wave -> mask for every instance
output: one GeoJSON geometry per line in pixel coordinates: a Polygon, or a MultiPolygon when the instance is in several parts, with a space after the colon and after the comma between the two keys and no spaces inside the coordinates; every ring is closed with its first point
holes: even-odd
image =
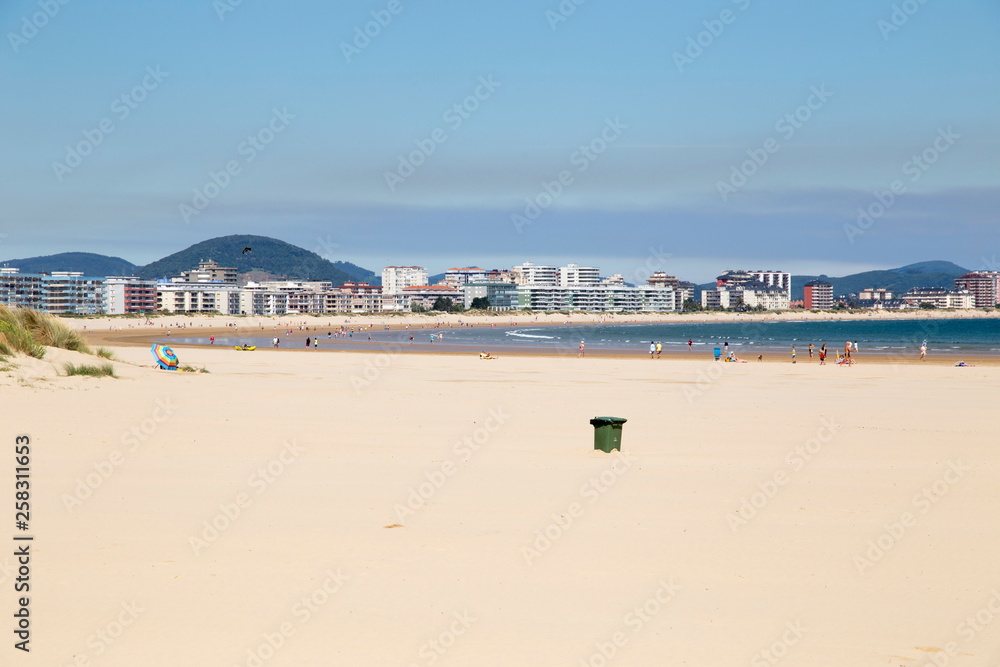
{"type": "MultiPolygon", "coordinates": [[[[507,336],[523,338],[546,339],[554,339],[558,337],[552,336],[540,335],[524,333],[521,331],[515,330],[505,332],[507,336]]],[[[540,329],[530,329],[524,331],[537,331],[540,329]]]]}

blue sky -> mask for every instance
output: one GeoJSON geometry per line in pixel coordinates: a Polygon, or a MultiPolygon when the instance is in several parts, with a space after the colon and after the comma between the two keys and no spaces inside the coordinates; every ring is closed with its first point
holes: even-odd
{"type": "Polygon", "coordinates": [[[748,0],[677,1],[627,0],[464,2],[445,0],[267,3],[254,0],[10,1],[0,4],[0,132],[0,257],[11,258],[76,250],[105,253],[143,264],[207,238],[232,233],[264,234],[376,270],[386,264],[509,266],[522,261],[587,263],[629,276],[650,266],[699,282],[740,265],[834,275],[942,258],[976,269],[998,256],[1000,192],[1000,5],[994,1],[845,0],[836,3],[748,0]]]}

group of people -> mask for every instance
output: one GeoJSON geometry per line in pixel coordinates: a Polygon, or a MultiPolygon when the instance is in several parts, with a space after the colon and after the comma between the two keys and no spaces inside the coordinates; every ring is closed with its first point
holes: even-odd
{"type": "MultiPolygon", "coordinates": [[[[858,345],[857,341],[846,341],[845,343],[843,355],[838,351],[836,363],[844,365],[853,365],[855,362],[852,356],[852,352],[858,352],[858,345]]],[[[818,349],[819,365],[826,365],[826,359],[828,355],[827,346],[825,342],[818,349]]],[[[809,342],[808,347],[808,354],[810,362],[814,358],[815,348],[813,344],[809,342]]],[[[791,359],[793,364],[796,363],[796,348],[793,343],[791,349],[791,359]]]]}

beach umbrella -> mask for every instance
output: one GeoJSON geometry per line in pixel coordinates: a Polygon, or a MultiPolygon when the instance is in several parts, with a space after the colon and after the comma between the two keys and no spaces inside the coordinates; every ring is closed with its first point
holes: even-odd
{"type": "Polygon", "coordinates": [[[178,366],[178,358],[172,349],[166,345],[158,344],[152,344],[151,351],[157,363],[161,368],[169,370],[177,370],[178,366]]]}

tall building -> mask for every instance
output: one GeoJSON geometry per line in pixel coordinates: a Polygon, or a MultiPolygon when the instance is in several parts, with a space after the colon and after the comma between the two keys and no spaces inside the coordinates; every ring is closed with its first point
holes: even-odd
{"type": "Polygon", "coordinates": [[[401,294],[406,287],[427,285],[429,277],[427,270],[423,267],[415,266],[388,266],[382,269],[382,294],[387,295],[401,294]]]}
{"type": "Polygon", "coordinates": [[[814,280],[804,284],[804,308],[809,309],[824,310],[833,308],[833,303],[832,284],[821,280],[814,280]]]}
{"type": "Polygon", "coordinates": [[[787,272],[768,270],[752,270],[747,272],[756,280],[766,285],[782,288],[787,294],[789,299],[791,298],[791,275],[787,272]]]}
{"type": "Polygon", "coordinates": [[[565,266],[558,269],[559,273],[559,285],[563,287],[582,285],[592,285],[600,283],[599,269],[595,267],[582,267],[574,263],[570,263],[565,266]]]}
{"type": "Polygon", "coordinates": [[[515,284],[522,285],[555,286],[559,284],[559,269],[554,266],[535,265],[533,262],[525,262],[521,265],[510,268],[515,284]]]}
{"type": "Polygon", "coordinates": [[[150,312],[157,309],[157,283],[153,280],[146,280],[133,276],[108,276],[105,281],[105,287],[103,295],[103,311],[108,314],[125,314],[150,312]]]}
{"type": "Polygon", "coordinates": [[[976,308],[989,307],[995,307],[1000,301],[1000,271],[973,271],[955,279],[955,290],[969,290],[972,294],[976,308]]]}
{"type": "Polygon", "coordinates": [[[214,261],[210,259],[208,260],[201,260],[197,269],[181,273],[181,279],[185,282],[220,282],[234,284],[238,283],[238,270],[234,267],[221,267],[214,261]]]}

